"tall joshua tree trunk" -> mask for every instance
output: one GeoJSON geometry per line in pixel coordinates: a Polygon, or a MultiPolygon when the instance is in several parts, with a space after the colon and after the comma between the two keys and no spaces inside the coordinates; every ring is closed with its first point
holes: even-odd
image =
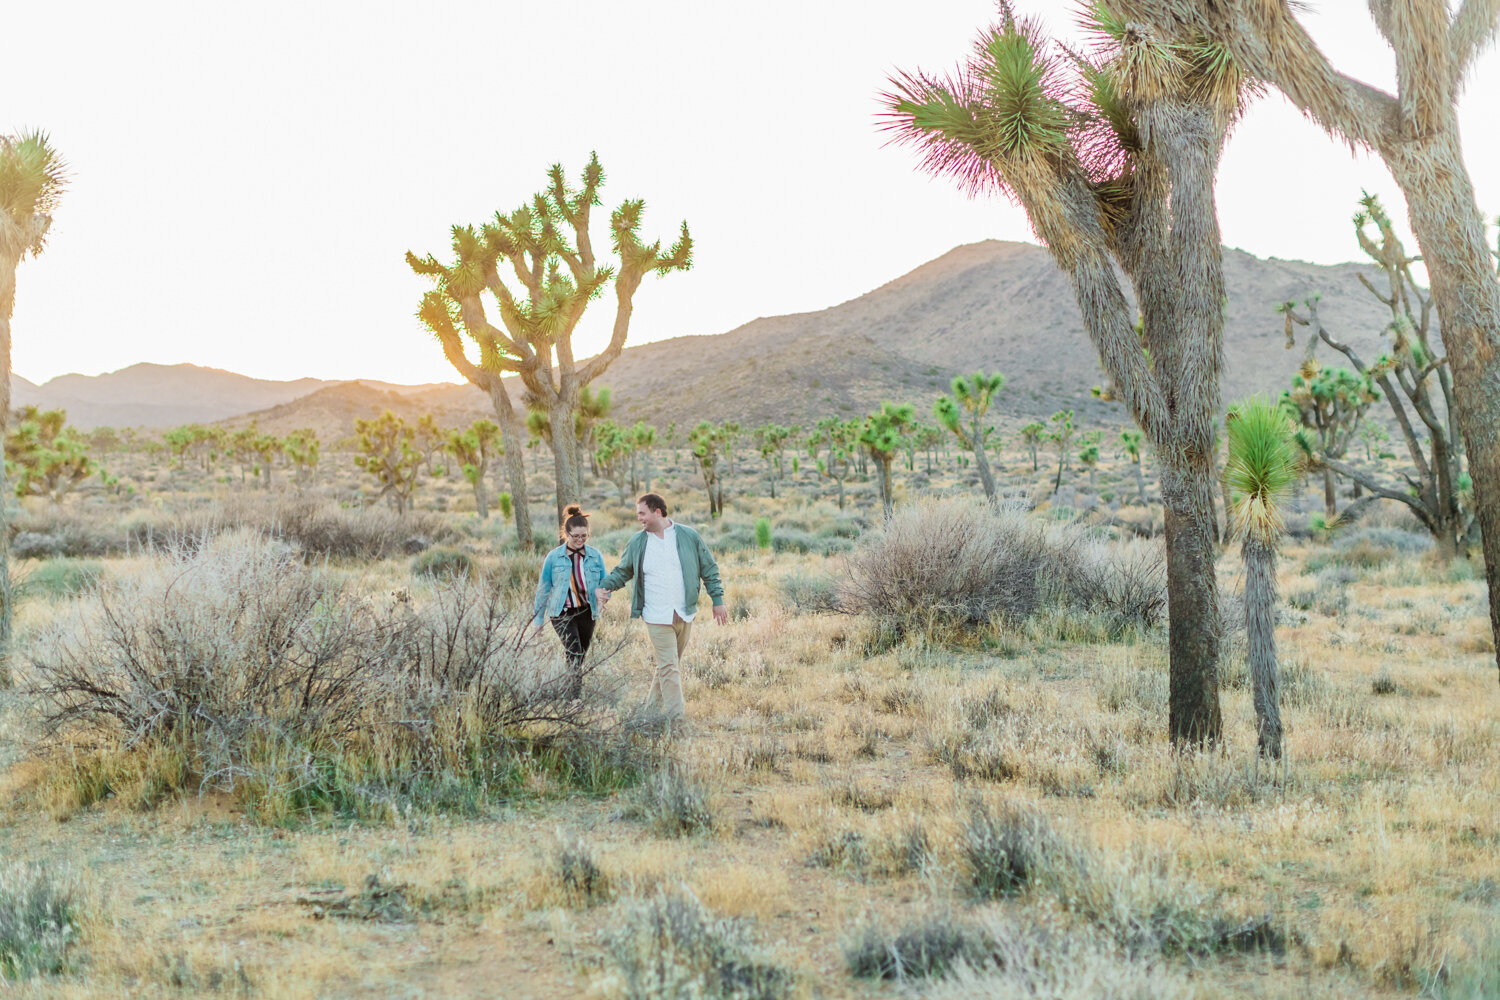
{"type": "Polygon", "coordinates": [[[487,380],[487,390],[500,427],[508,485],[512,500],[512,510],[519,546],[529,548],[533,543],[533,531],[526,492],[527,488],[523,449],[524,422],[514,409],[500,377],[494,376],[487,380]]]}
{"type": "Polygon", "coordinates": [[[1247,639],[1247,657],[1251,674],[1259,753],[1277,761],[1282,757],[1282,726],[1279,709],[1279,673],[1274,632],[1276,593],[1275,569],[1276,561],[1274,547],[1261,540],[1247,537],[1242,546],[1245,575],[1245,604],[1247,639]]]}

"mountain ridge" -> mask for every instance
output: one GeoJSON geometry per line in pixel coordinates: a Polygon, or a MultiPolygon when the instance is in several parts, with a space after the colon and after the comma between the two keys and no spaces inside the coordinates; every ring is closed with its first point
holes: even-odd
{"type": "MultiPolygon", "coordinates": [[[[1009,382],[995,402],[996,416],[1030,419],[1071,407],[1087,422],[1128,422],[1122,405],[1092,398],[1090,388],[1104,381],[1066,275],[1058,270],[1046,250],[1033,244],[990,240],[959,246],[854,298],[815,311],[757,318],[724,333],[692,335],[627,347],[598,383],[612,388],[616,419],[688,427],[701,419],[810,424],[821,416],[857,417],[887,399],[911,401],[925,414],[954,374],[977,369],[1004,371],[1009,382]]],[[[257,423],[274,433],[309,425],[334,438],[352,433],[353,420],[388,406],[411,417],[430,410],[451,424],[493,414],[487,396],[465,384],[398,385],[370,380],[263,380],[193,365],[162,366],[143,363],[103,376],[62,376],[34,387],[15,379],[15,404],[64,405],[75,424],[162,427],[187,422],[257,423]]],[[[1301,359],[1301,351],[1288,352],[1276,304],[1320,294],[1320,313],[1331,330],[1369,357],[1390,315],[1358,279],[1380,277],[1376,267],[1358,264],[1320,265],[1280,258],[1259,259],[1241,250],[1224,248],[1226,317],[1223,397],[1226,402],[1254,392],[1276,392],[1286,385],[1301,359]]],[[[1322,360],[1333,365],[1344,360],[1325,348],[1322,360]]],[[[511,378],[511,398],[520,401],[520,386],[511,378]]]]}

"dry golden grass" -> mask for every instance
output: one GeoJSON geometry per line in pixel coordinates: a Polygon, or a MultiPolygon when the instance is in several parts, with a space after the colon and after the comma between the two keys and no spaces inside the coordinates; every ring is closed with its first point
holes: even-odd
{"type": "MultiPolygon", "coordinates": [[[[25,736],[20,695],[0,691],[0,855],[71,869],[85,891],[87,920],[65,975],[17,985],[17,996],[581,996],[609,977],[603,940],[634,901],[678,890],[744,925],[797,980],[792,996],[893,996],[894,986],[849,975],[843,948],[862,921],[897,926],[927,914],[1093,930],[1105,949],[1089,969],[1120,968],[1121,983],[1154,962],[1162,996],[1406,996],[1497,947],[1487,932],[1500,917],[1500,710],[1481,579],[1401,554],[1332,582],[1306,566],[1324,546],[1291,546],[1280,560],[1281,593],[1318,592],[1326,609],[1289,607],[1277,636],[1284,668],[1285,766],[1256,765],[1252,708],[1240,649],[1232,637],[1222,696],[1228,746],[1220,753],[1177,756],[1165,742],[1166,656],[1161,635],[1127,643],[1078,642],[1066,622],[1035,623],[1024,633],[977,632],[952,645],[915,637],[884,649],[871,622],[845,616],[800,614],[786,601],[784,581],[838,571],[821,555],[723,553],[732,623],[698,625],[688,653],[685,692],[694,729],[688,738],[655,748],[708,788],[712,822],[706,831],[666,837],[632,813],[636,789],[599,799],[537,793],[498,803],[482,818],[413,813],[381,826],[320,814],[281,829],[252,824],[224,795],[189,796],[141,813],[115,801],[51,814],[34,792],[55,765],[19,759],[25,736]],[[1082,862],[1005,899],[976,901],[965,859],[966,825],[976,802],[1029,806],[1082,862]],[[1265,919],[1285,936],[1285,950],[1122,958],[1112,933],[1169,899],[1184,927],[1265,919]],[[562,851],[584,852],[599,875],[592,892],[563,877],[562,851]]],[[[650,649],[616,602],[600,638],[624,640],[618,664],[646,684],[650,649]]],[[[362,590],[423,592],[402,560],[341,567],[362,590]]],[[[791,498],[764,505],[771,516],[818,524],[835,512],[791,498]]],[[[22,606],[22,632],[48,622],[58,605],[38,599],[22,606]]],[[[609,507],[595,533],[629,526],[628,510],[609,507]]],[[[501,551],[497,531],[465,542],[483,557],[501,551]]],[[[1226,553],[1220,574],[1226,592],[1238,583],[1237,555],[1226,553]]],[[[136,557],[105,560],[108,574],[133,573],[136,557]]],[[[932,994],[967,995],[953,983],[932,994]]]]}

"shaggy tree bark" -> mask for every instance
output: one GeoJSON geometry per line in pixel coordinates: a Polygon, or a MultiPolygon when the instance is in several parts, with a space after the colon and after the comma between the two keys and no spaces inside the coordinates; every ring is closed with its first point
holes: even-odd
{"type": "Polygon", "coordinates": [[[1279,709],[1279,673],[1274,632],[1276,592],[1274,548],[1265,542],[1248,536],[1242,546],[1245,575],[1245,605],[1249,670],[1251,674],[1259,753],[1277,761],[1282,757],[1282,726],[1279,709]]]}
{"type": "Polygon", "coordinates": [[[1464,439],[1486,567],[1492,633],[1500,655],[1500,286],[1463,158],[1455,108],[1458,92],[1477,52],[1493,40],[1500,23],[1500,1],[1464,0],[1453,15],[1439,0],[1386,0],[1371,4],[1372,15],[1394,53],[1399,87],[1395,96],[1336,72],[1295,17],[1291,0],[1173,0],[1173,13],[1210,32],[1244,70],[1278,88],[1292,103],[1329,131],[1380,154],[1407,200],[1410,225],[1422,252],[1453,377],[1458,423],[1464,439]]]}

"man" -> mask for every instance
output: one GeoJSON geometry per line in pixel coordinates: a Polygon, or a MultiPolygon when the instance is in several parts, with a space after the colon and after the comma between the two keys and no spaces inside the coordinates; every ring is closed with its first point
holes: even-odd
{"type": "Polygon", "coordinates": [[[681,689],[680,666],[696,612],[701,583],[711,597],[713,618],[721,626],[728,621],[717,564],[697,531],[671,520],[663,497],[649,492],[637,501],[637,520],[643,529],[629,539],[618,566],[603,580],[598,591],[599,600],[606,603],[612,593],[634,578],[631,617],[644,619],[655,655],[656,669],[646,704],[662,713],[671,722],[681,723],[685,707],[681,689]]]}

